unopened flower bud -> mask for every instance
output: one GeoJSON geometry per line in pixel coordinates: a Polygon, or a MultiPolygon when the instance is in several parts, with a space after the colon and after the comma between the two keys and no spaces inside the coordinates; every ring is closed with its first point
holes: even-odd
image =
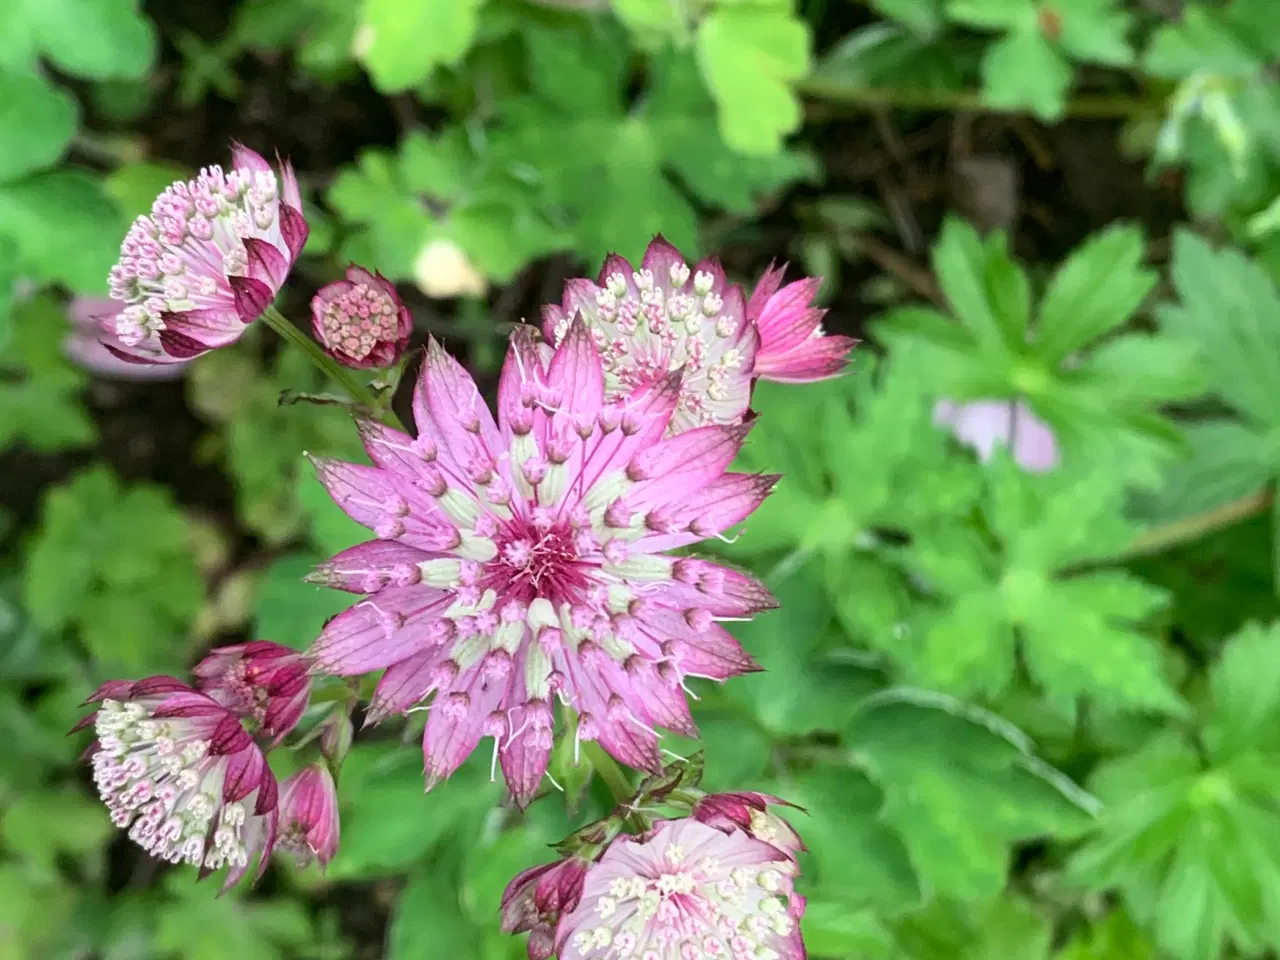
{"type": "Polygon", "coordinates": [[[346,279],[328,284],[320,290],[312,300],[313,332],[328,353],[345,366],[356,368],[388,367],[402,356],[408,344],[413,325],[410,313],[401,301],[394,285],[379,274],[373,274],[353,264],[346,270],[346,279]]]}

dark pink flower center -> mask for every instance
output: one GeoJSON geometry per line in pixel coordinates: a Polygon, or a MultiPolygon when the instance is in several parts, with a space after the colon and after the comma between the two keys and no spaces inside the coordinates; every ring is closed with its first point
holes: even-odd
{"type": "Polygon", "coordinates": [[[560,521],[549,526],[536,524],[516,517],[503,526],[494,539],[498,551],[496,557],[485,565],[485,586],[491,586],[507,597],[527,604],[537,597],[543,597],[557,605],[562,602],[579,602],[588,585],[587,573],[580,565],[580,553],[575,540],[577,535],[569,524],[560,521]]]}

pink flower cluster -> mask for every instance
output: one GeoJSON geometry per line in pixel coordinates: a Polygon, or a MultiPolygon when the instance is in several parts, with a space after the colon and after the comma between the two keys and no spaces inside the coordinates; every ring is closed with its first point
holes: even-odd
{"type": "Polygon", "coordinates": [[[99,708],[76,727],[93,726],[96,738],[89,748],[95,783],[115,823],[149,854],[174,863],[185,862],[208,872],[227,867],[224,890],[241,880],[256,857],[259,876],[277,843],[327,862],[337,848],[337,798],[329,772],[306,768],[279,786],[253,733],[282,738],[297,724],[309,701],[308,661],[300,654],[275,644],[259,642],[216,650],[195,669],[198,689],[171,677],[158,676],[135,682],[113,680],[100,687],[88,700],[99,708]]]}
{"type": "Polygon", "coordinates": [[[804,848],[788,823],[768,808],[781,802],[765,794],[707,795],[695,804],[689,818],[659,821],[640,836],[619,835],[600,845],[585,845],[575,856],[522,871],[508,886],[502,901],[502,928],[510,933],[528,932],[527,952],[531,960],[605,960],[667,960],[671,958],[718,957],[727,960],[801,960],[806,955],[798,926],[806,905],[792,885],[799,871],[794,854],[804,848]]]}

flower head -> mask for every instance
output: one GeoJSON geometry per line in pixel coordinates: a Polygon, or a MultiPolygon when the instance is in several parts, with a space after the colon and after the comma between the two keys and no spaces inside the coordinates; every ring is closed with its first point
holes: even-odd
{"type": "Polygon", "coordinates": [[[984,400],[960,405],[944,399],[935,404],[933,419],[935,425],[945,427],[964,445],[974,450],[982,461],[989,461],[997,446],[1010,447],[1014,461],[1026,471],[1037,473],[1052,471],[1059,463],[1058,445],[1052,429],[1036,417],[1029,407],[1021,401],[984,400]]]}
{"type": "Polygon", "coordinates": [[[278,848],[294,855],[300,867],[306,867],[314,858],[324,868],[337,851],[340,832],[338,804],[335,783],[326,765],[322,763],[314,763],[298,771],[285,781],[282,787],[279,806],[279,831],[278,848]]]}
{"type": "Polygon", "coordinates": [[[394,285],[379,274],[373,274],[353,264],[346,270],[346,279],[328,284],[320,290],[312,300],[313,332],[328,353],[345,366],[356,368],[385,367],[395,363],[407,347],[412,329],[412,317],[401,301],[394,285]]]}
{"type": "Polygon", "coordinates": [[[104,322],[107,349],[123,359],[140,363],[170,363],[188,360],[239,339],[246,325],[260,316],[277,294],[302,248],[308,233],[296,178],[288,162],[282,163],[279,176],[261,155],[237,143],[230,173],[217,166],[203,168],[195,179],[170,185],[155,201],[150,215],[137,218],[122,243],[121,256],[109,276],[111,298],[125,306],[104,322]]]}
{"type": "Polygon", "coordinates": [[[136,682],[116,681],[104,685],[88,701],[101,703],[96,713],[80,725],[93,724],[97,738],[90,749],[95,782],[115,824],[151,855],[174,863],[185,862],[209,871],[228,866],[224,890],[242,878],[256,853],[261,875],[275,841],[277,822],[277,785],[263,754],[235,716],[222,705],[171,677],[155,677],[136,682]]]}
{"type": "Polygon", "coordinates": [[[841,372],[856,341],[849,337],[825,335],[821,322],[826,310],[811,306],[821,284],[821,278],[806,278],[781,286],[787,265],[776,268],[771,264],[757,284],[747,305],[747,316],[757,329],[760,339],[753,373],[758,378],[781,382],[804,383],[832,377],[841,372]]]}
{"type": "Polygon", "coordinates": [[[584,879],[591,860],[576,856],[552,863],[536,866],[521,872],[507,886],[502,899],[502,930],[507,933],[529,932],[527,951],[530,960],[546,960],[554,954],[555,929],[562,915],[574,911],[581,899],[584,879]]]}
{"type": "Polygon", "coordinates": [[[788,803],[772,795],[750,792],[705,795],[695,805],[692,812],[694,818],[726,833],[741,830],[755,838],[773,846],[793,859],[798,852],[806,849],[798,835],[787,821],[770,810],[770,806],[792,806],[788,803]]]}
{"type": "Polygon", "coordinates": [[[509,787],[521,806],[531,801],[546,770],[552,745],[554,697],[577,710],[576,739],[595,740],[622,763],[656,771],[661,767],[656,726],[694,735],[683,687],[688,675],[720,680],[753,669],[755,664],[715,619],[746,616],[774,604],[766,588],[748,576],[704,560],[668,556],[668,551],[712,537],[747,517],[767,495],[777,478],[725,472],[747,434],[743,426],[707,426],[663,439],[682,391],[679,374],[666,376],[617,401],[607,401],[602,361],[583,322],[577,321],[554,353],[535,342],[531,328],[517,330],[500,380],[496,423],[468,374],[432,341],[414,396],[416,439],[372,422],[361,427],[373,467],[317,460],[320,479],[341,508],[379,537],[333,557],[311,579],[369,596],[329,622],[312,651],[322,669],[346,676],[385,668],[369,714],[374,721],[433,697],[423,738],[428,787],[451,774],[484,737],[492,737],[509,787]]]}
{"type": "Polygon", "coordinates": [[[793,892],[796,862],[776,848],[741,831],[723,832],[695,819],[661,821],[646,836],[618,836],[586,874],[578,906],[559,920],[554,943],[560,960],[662,960],[713,957],[729,960],[800,960],[806,955],[798,926],[805,902],[793,892]]]}
{"type": "Polygon", "coordinates": [[[249,723],[254,731],[279,741],[295,727],[309,704],[310,694],[309,662],[305,656],[290,648],[265,640],[215,649],[193,669],[200,690],[249,723]]]}
{"type": "Polygon", "coordinates": [[[617,399],[666,377],[671,371],[683,370],[677,407],[669,425],[672,433],[702,425],[741,423],[748,409],[753,366],[760,337],[748,319],[746,301],[741,287],[728,283],[717,259],[704,260],[691,268],[684,257],[660,236],[648,246],[639,271],[623,258],[612,254],[606,260],[596,282],[580,278],[567,282],[562,305],[543,307],[544,334],[557,345],[563,341],[575,316],[583,316],[602,358],[609,398],[617,399]]]}

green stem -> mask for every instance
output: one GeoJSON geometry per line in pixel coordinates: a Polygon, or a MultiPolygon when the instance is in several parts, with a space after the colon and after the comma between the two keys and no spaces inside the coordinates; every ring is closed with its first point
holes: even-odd
{"type": "MultiPolygon", "coordinates": [[[[266,310],[262,316],[263,321],[285,341],[302,350],[319,369],[341,385],[352,401],[373,413],[382,410],[373,394],[352,375],[350,371],[327,354],[319,344],[280,313],[272,304],[266,310]]],[[[383,419],[391,426],[404,430],[394,413],[388,409],[382,412],[383,419]]]]}
{"type": "Polygon", "coordinates": [[[595,741],[583,741],[581,747],[583,753],[596,772],[609,788],[620,806],[629,802],[634,798],[635,789],[618,763],[595,741]]]}
{"type": "Polygon", "coordinates": [[[1268,487],[1219,507],[1169,523],[1156,526],[1138,535],[1119,558],[1126,559],[1158,553],[1197,539],[1241,521],[1265,509],[1272,503],[1274,494],[1272,489],[1268,487]]]}
{"type": "MultiPolygon", "coordinates": [[[[798,84],[798,91],[814,99],[849,105],[859,110],[880,107],[937,111],[969,111],[989,113],[1031,113],[1028,107],[1003,107],[987,102],[979,91],[954,91],[918,90],[870,87],[811,76],[798,84]]],[[[1159,114],[1163,109],[1163,102],[1122,96],[1086,96],[1069,98],[1064,105],[1064,116],[1101,119],[1122,118],[1159,114]]]]}

